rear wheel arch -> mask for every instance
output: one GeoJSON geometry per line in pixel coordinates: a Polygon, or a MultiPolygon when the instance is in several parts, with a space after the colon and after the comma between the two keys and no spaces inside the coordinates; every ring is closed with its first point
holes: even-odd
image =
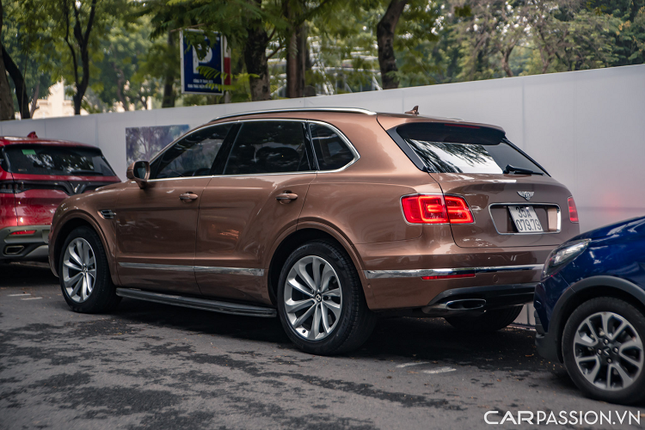
{"type": "Polygon", "coordinates": [[[272,303],[277,306],[277,302],[276,297],[281,269],[291,253],[305,243],[318,240],[329,242],[339,249],[344,251],[351,260],[355,267],[362,285],[364,294],[368,294],[366,283],[358,255],[345,238],[340,238],[336,235],[322,229],[311,227],[301,229],[297,230],[282,240],[273,253],[269,266],[267,280],[268,292],[272,303]]]}
{"type": "Polygon", "coordinates": [[[555,330],[555,339],[558,357],[562,363],[562,339],[565,326],[570,316],[579,306],[588,301],[598,297],[609,297],[623,300],[629,303],[640,311],[645,315],[645,291],[636,285],[626,280],[612,276],[598,276],[585,279],[573,285],[569,291],[571,291],[570,295],[563,300],[562,303],[558,302],[554,311],[556,319],[551,321],[549,331],[555,330]]]}

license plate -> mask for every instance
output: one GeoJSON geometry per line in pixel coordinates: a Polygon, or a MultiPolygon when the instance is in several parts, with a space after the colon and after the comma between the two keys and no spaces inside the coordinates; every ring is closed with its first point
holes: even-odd
{"type": "Polygon", "coordinates": [[[543,232],[543,229],[537,216],[532,206],[509,206],[509,211],[512,218],[519,233],[528,233],[543,232]]]}

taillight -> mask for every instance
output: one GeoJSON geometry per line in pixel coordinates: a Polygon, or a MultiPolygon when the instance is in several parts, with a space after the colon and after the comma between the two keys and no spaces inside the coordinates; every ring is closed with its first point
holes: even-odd
{"type": "Polygon", "coordinates": [[[405,218],[409,223],[418,224],[435,224],[458,223],[472,223],[474,219],[466,202],[463,198],[454,196],[432,195],[415,195],[403,197],[401,201],[405,218]]]}
{"type": "Polygon", "coordinates": [[[567,201],[568,205],[569,215],[570,221],[573,223],[579,223],[579,218],[577,208],[574,200],[573,197],[569,197],[567,201]]]}
{"type": "Polygon", "coordinates": [[[428,223],[433,224],[448,223],[448,216],[444,201],[442,196],[422,195],[402,197],[402,204],[405,217],[409,223],[428,223]]]}
{"type": "Polygon", "coordinates": [[[463,198],[454,196],[445,196],[445,200],[447,208],[448,216],[450,223],[457,224],[463,224],[472,223],[474,220],[471,212],[466,202],[463,198]]]}
{"type": "Polygon", "coordinates": [[[25,187],[23,183],[19,183],[12,181],[0,181],[0,193],[9,194],[16,194],[25,191],[25,187]]]}

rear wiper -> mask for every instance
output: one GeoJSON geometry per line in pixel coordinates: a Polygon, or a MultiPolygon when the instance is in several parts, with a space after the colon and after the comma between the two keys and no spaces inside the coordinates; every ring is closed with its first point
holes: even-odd
{"type": "Polygon", "coordinates": [[[518,174],[539,175],[543,175],[543,173],[534,171],[532,170],[519,167],[511,166],[513,165],[508,164],[505,168],[503,172],[505,174],[514,173],[518,174]]]}

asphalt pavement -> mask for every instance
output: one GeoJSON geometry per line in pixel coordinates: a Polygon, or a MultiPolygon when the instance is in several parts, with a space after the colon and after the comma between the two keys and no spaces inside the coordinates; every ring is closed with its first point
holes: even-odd
{"type": "Polygon", "coordinates": [[[359,351],[339,357],[320,357],[299,352],[287,339],[278,320],[230,316],[124,299],[114,314],[90,315],[71,312],[63,299],[57,280],[43,263],[0,265],[0,429],[383,429],[576,428],[641,428],[645,426],[645,407],[624,407],[586,399],[578,392],[561,365],[541,359],[534,348],[534,331],[513,327],[487,335],[457,331],[440,319],[393,318],[380,320],[371,338],[359,351]]]}

